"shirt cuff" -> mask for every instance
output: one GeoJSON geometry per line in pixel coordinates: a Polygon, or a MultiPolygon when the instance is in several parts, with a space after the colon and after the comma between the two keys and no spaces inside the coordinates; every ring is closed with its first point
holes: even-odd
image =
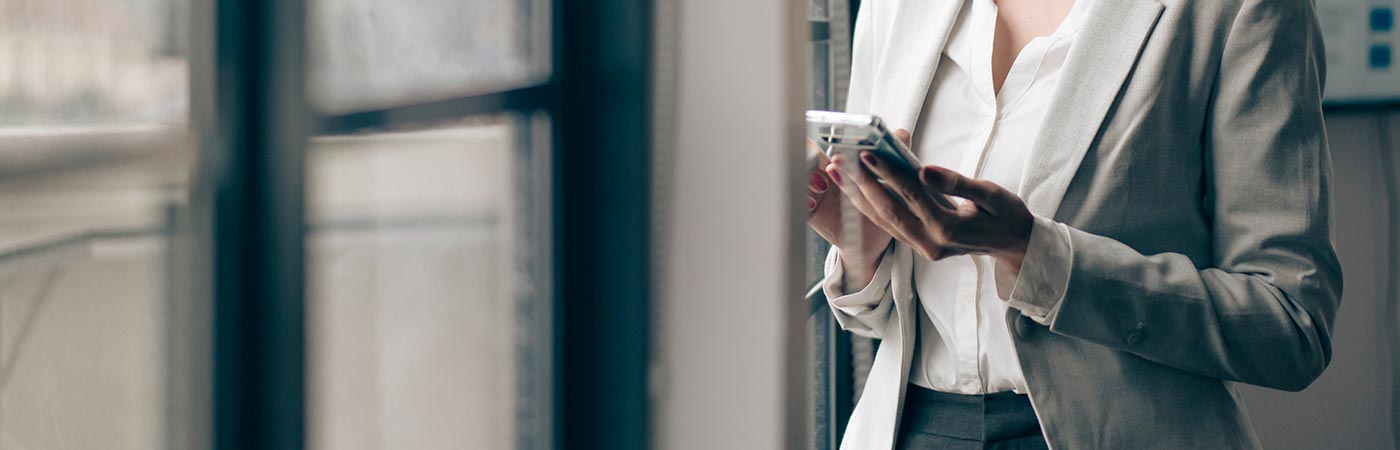
{"type": "Polygon", "coordinates": [[[847,293],[847,288],[844,284],[844,268],[840,257],[838,248],[832,247],[828,255],[825,266],[826,277],[822,282],[822,289],[831,305],[842,312],[853,316],[874,310],[884,298],[890,283],[893,245],[886,249],[871,281],[864,287],[852,293],[847,293]]]}
{"type": "Polygon", "coordinates": [[[1073,256],[1073,250],[1068,226],[1037,216],[1034,221],[1026,253],[1018,276],[1002,264],[995,263],[994,277],[998,297],[1036,322],[1048,326],[1052,324],[1069,282],[1073,256]]]}

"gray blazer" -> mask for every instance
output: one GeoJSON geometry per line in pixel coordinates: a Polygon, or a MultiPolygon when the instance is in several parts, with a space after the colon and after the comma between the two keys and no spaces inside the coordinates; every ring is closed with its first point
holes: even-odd
{"type": "MultiPolygon", "coordinates": [[[[1296,391],[1308,386],[1329,365],[1330,335],[1343,285],[1330,233],[1330,163],[1320,104],[1324,74],[1321,39],[1310,0],[1098,0],[1080,30],[1018,192],[1033,213],[1071,227],[1072,269],[1057,315],[1047,328],[1012,309],[1006,317],[1044,434],[1055,450],[1259,448],[1232,383],[1238,382],[1296,391]]],[[[961,0],[865,0],[857,19],[848,110],[881,114],[892,126],[913,129],[961,0]]],[[[883,327],[869,327],[837,312],[838,320],[851,331],[883,340],[843,442],[842,449],[891,449],[894,441],[912,356],[917,293],[911,284],[913,251],[896,245],[891,283],[878,310],[888,314],[883,327]]],[[[1050,294],[1031,282],[1031,297],[1050,294]]],[[[1037,303],[1054,303],[1054,298],[1031,299],[1037,303]]]]}

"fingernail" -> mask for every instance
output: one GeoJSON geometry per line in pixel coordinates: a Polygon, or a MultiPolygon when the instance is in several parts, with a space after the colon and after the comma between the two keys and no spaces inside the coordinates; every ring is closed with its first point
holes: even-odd
{"type": "Polygon", "coordinates": [[[933,168],[929,167],[924,167],[921,171],[921,180],[924,184],[929,185],[935,184],[938,177],[937,172],[933,168]]]}
{"type": "Polygon", "coordinates": [[[811,174],[810,181],[811,189],[815,192],[820,193],[824,193],[829,187],[824,177],[820,174],[815,172],[811,174]]]}
{"type": "Polygon", "coordinates": [[[827,172],[830,177],[838,184],[843,184],[843,182],[838,169],[828,169],[827,172]]]}
{"type": "Polygon", "coordinates": [[[817,205],[817,201],[814,199],[808,196],[807,201],[807,208],[810,210],[815,209],[817,205]]]}
{"type": "Polygon", "coordinates": [[[878,166],[878,159],[872,153],[868,152],[862,152],[861,157],[862,161],[869,167],[873,168],[878,166]]]}

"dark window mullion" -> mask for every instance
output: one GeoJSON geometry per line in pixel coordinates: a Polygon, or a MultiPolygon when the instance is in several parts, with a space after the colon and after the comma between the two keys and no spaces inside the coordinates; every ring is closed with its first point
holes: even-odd
{"type": "Polygon", "coordinates": [[[214,63],[216,67],[212,149],[208,149],[212,200],[213,334],[213,448],[220,450],[271,449],[297,450],[305,447],[304,311],[303,232],[304,131],[309,119],[304,101],[303,42],[305,5],[303,0],[214,0],[214,63]]]}
{"type": "Polygon", "coordinates": [[[566,375],[559,378],[558,448],[632,450],[650,448],[650,399],[648,395],[650,262],[651,192],[651,81],[652,2],[648,0],[555,0],[556,58],[560,93],[555,108],[554,164],[556,285],[559,355],[555,372],[566,375]]]}
{"type": "Polygon", "coordinates": [[[547,83],[512,90],[417,103],[393,107],[340,114],[328,115],[319,120],[318,131],[322,134],[346,134],[365,131],[376,131],[393,128],[433,126],[470,116],[515,111],[526,113],[546,108],[551,98],[556,96],[554,83],[547,83]]]}

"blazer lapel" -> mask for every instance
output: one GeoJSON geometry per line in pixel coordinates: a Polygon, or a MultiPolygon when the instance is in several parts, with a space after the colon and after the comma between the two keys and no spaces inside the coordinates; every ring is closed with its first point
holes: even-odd
{"type": "Polygon", "coordinates": [[[1042,217],[1053,218],[1075,173],[1104,122],[1106,115],[1139,57],[1141,50],[1164,8],[1157,0],[1097,0],[1090,11],[1064,66],[1058,88],[1047,110],[1052,112],[1046,116],[1024,171],[1019,194],[1033,213],[1042,217]]]}
{"type": "Polygon", "coordinates": [[[877,66],[870,111],[877,112],[893,128],[905,128],[913,132],[942,52],[964,0],[906,0],[899,3],[886,46],[877,66]]]}

